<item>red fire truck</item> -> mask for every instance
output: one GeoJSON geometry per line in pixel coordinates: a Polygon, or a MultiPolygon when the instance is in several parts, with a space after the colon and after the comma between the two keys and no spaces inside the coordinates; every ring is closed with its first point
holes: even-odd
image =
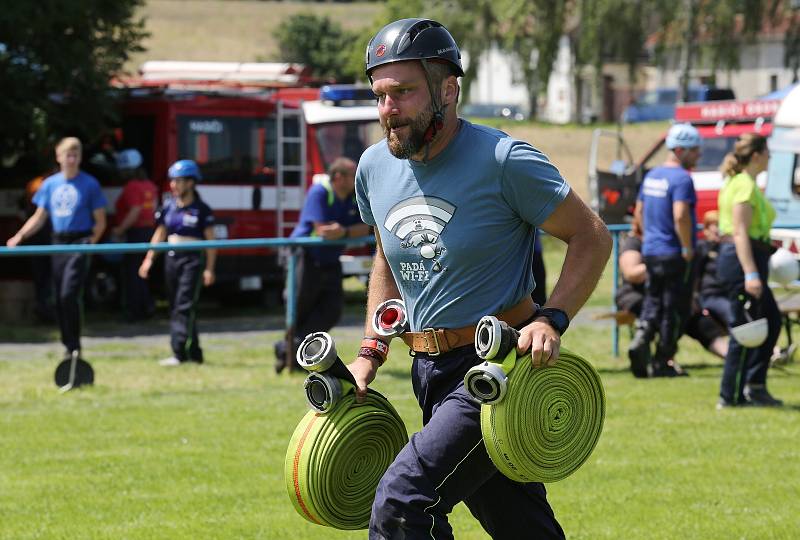
{"type": "MultiPolygon", "coordinates": [[[[177,159],[194,159],[201,167],[204,179],[198,187],[201,195],[212,208],[217,218],[216,233],[218,238],[273,238],[289,236],[298,219],[307,190],[313,182],[324,180],[327,167],[338,156],[347,156],[357,161],[364,149],[382,137],[373,95],[369,88],[341,85],[302,88],[304,81],[289,64],[266,81],[260,64],[194,63],[146,63],[140,78],[114,81],[120,96],[120,124],[117,130],[119,148],[137,148],[143,155],[145,168],[164,194],[169,192],[167,169],[177,159]]],[[[217,267],[218,291],[245,290],[279,291],[282,279],[276,250],[261,249],[220,250],[217,267]]],[[[367,275],[372,260],[363,252],[343,256],[345,274],[367,275]]],[[[8,227],[11,233],[19,226],[16,207],[23,190],[4,190],[0,200],[16,222],[8,227]]],[[[122,186],[111,177],[98,174],[112,212],[122,186]]],[[[84,155],[87,166],[94,156],[84,155]]],[[[100,288],[113,289],[113,283],[100,288]]],[[[111,279],[108,271],[103,279],[111,279]]]]}
{"type": "MultiPolygon", "coordinates": [[[[703,139],[701,157],[695,169],[691,171],[698,199],[696,214],[701,223],[704,212],[717,208],[717,196],[723,180],[718,169],[726,153],[731,151],[738,135],[747,132],[756,132],[768,137],[772,131],[772,120],[780,104],[780,99],[742,101],[728,100],[682,104],[676,107],[675,121],[692,124],[697,127],[703,139]]],[[[629,222],[641,182],[647,171],[663,162],[666,157],[665,133],[639,161],[633,160],[621,133],[595,129],[590,157],[589,178],[594,207],[606,223],[613,224],[629,222]],[[603,137],[611,137],[616,140],[617,147],[616,154],[618,159],[606,170],[599,170],[597,166],[600,141],[603,137]]],[[[761,174],[757,180],[762,188],[766,186],[766,174],[761,174]]]]}

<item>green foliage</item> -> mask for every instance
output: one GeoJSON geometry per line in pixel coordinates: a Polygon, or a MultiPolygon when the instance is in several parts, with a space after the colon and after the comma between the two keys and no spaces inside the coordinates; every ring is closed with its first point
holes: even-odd
{"type": "Polygon", "coordinates": [[[349,56],[342,51],[352,50],[353,44],[360,41],[361,32],[349,32],[326,16],[319,16],[312,13],[301,13],[290,17],[281,24],[278,31],[278,38],[282,61],[302,63],[311,68],[318,78],[328,78],[343,82],[350,82],[356,79],[357,74],[353,72],[353,66],[349,56]]]}
{"type": "Polygon", "coordinates": [[[146,36],[143,20],[133,17],[144,0],[78,0],[67,2],[43,0],[36,2],[17,2],[3,8],[0,19],[0,78],[3,82],[3,91],[0,95],[0,154],[7,166],[22,155],[40,156],[54,139],[66,135],[77,135],[87,142],[102,132],[112,114],[113,104],[108,89],[109,80],[119,72],[131,53],[142,51],[141,40],[146,36]]]}

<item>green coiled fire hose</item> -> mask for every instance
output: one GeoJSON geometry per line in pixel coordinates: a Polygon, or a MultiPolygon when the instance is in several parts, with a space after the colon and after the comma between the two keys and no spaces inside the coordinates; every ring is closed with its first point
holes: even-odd
{"type": "Polygon", "coordinates": [[[509,374],[507,393],[500,403],[481,406],[481,429],[487,452],[497,468],[510,479],[521,482],[553,482],[566,478],[581,466],[590,456],[601,434],[605,412],[605,395],[599,376],[591,364],[578,355],[561,347],[558,362],[548,367],[532,369],[530,354],[516,359],[516,351],[512,350],[504,363],[515,360],[516,364],[509,374]]]}
{"type": "Polygon", "coordinates": [[[356,403],[352,385],[346,383],[349,389],[327,415],[310,410],[300,422],[292,435],[285,459],[285,480],[288,493],[296,511],[309,522],[345,530],[363,529],[367,527],[378,482],[408,439],[404,423],[392,405],[380,393],[370,390],[363,404],[356,403]]]}

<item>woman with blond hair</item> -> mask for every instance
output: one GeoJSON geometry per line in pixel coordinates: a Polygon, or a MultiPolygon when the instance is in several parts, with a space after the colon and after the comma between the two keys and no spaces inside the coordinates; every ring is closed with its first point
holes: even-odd
{"type": "Polygon", "coordinates": [[[718,276],[724,287],[730,306],[730,328],[734,328],[747,322],[749,318],[766,318],[768,325],[767,337],[760,346],[748,348],[739,342],[732,332],[723,370],[718,408],[747,405],[768,406],[779,406],[783,403],[769,394],[766,387],[767,372],[772,351],[781,330],[781,316],[774,298],[767,284],[769,257],[773,251],[769,236],[771,225],[775,217],[775,211],[756,184],[755,178],[768,167],[769,155],[766,137],[748,132],[739,137],[732,152],[725,156],[721,168],[725,181],[718,198],[721,243],[717,267],[718,276]],[[747,309],[748,303],[751,307],[749,314],[747,309]]]}

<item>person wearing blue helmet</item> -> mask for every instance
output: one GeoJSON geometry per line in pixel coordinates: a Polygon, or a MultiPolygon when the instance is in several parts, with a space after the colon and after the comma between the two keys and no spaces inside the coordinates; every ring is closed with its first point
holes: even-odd
{"type": "Polygon", "coordinates": [[[670,377],[687,374],[674,361],[678,340],[690,315],[693,279],[693,261],[696,242],[696,225],[695,208],[697,199],[690,171],[696,164],[701,154],[701,138],[696,128],[688,124],[674,124],[666,136],[666,144],[669,154],[663,165],[654,168],[647,173],[641,185],[635,208],[635,217],[642,224],[643,236],[642,252],[647,270],[644,300],[636,331],[628,350],[631,371],[635,377],[670,377]],[[655,353],[650,348],[657,332],[659,337],[655,353]]]}
{"type": "Polygon", "coordinates": [[[373,226],[378,246],[369,283],[365,336],[356,358],[347,366],[356,382],[356,399],[363,400],[386,357],[388,342],[370,323],[377,307],[387,300],[403,298],[410,329],[399,337],[412,354],[412,387],[420,407],[423,427],[413,436],[378,482],[369,527],[369,538],[453,538],[448,515],[461,500],[493,538],[564,538],[542,483],[516,483],[499,472],[485,450],[480,427],[480,406],[464,388],[464,374],[481,362],[474,345],[476,325],[483,315],[493,315],[520,330],[519,353],[530,352],[532,368],[539,369],[558,361],[562,333],[593,291],[611,251],[611,237],[601,220],[579,199],[549,159],[531,145],[495,129],[473,124],[458,117],[456,109],[463,72],[458,45],[443,24],[427,19],[402,19],[383,27],[367,45],[365,70],[374,91],[385,139],[368,148],[360,158],[356,175],[356,197],[363,222],[373,226]],[[537,228],[569,244],[561,275],[541,310],[532,300],[534,235],[537,228]]]}
{"type": "MultiPolygon", "coordinates": [[[[158,362],[163,366],[177,366],[187,362],[202,363],[204,360],[197,329],[196,306],[202,286],[211,286],[215,280],[216,249],[200,251],[176,250],[167,252],[165,264],[165,275],[170,304],[171,318],[170,323],[172,356],[158,362]]],[[[193,160],[178,160],[168,169],[172,197],[155,213],[156,229],[151,239],[152,244],[167,241],[172,244],[214,239],[214,218],[212,210],[200,197],[195,187],[202,177],[198,166],[193,160]]],[[[148,277],[156,252],[150,249],[139,267],[139,274],[144,280],[148,277]]]]}

